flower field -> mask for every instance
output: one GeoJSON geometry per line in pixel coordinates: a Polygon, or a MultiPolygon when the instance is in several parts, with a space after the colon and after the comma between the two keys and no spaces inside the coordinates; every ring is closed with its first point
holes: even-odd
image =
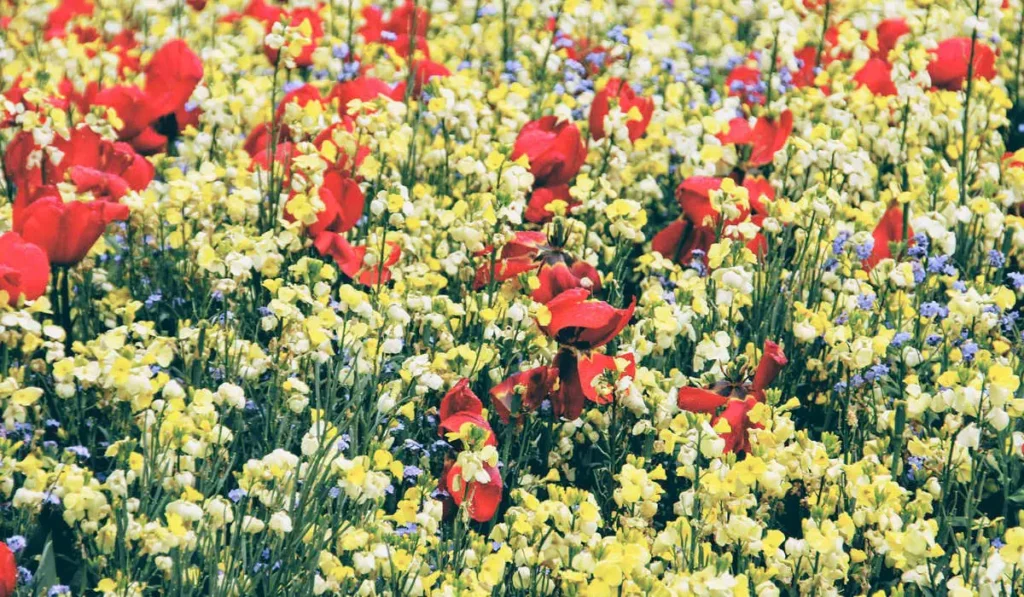
{"type": "Polygon", "coordinates": [[[0,596],[573,596],[678,595],[1007,596],[1024,594],[1024,96],[1024,4],[1019,0],[295,0],[4,0],[0,13],[0,596]]]}

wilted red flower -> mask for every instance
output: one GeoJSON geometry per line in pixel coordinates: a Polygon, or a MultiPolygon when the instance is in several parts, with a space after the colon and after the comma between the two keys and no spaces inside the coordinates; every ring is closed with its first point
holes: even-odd
{"type": "MultiPolygon", "coordinates": [[[[961,89],[967,77],[971,53],[972,40],[968,37],[960,37],[945,40],[939,43],[927,68],[932,84],[936,88],[955,91],[961,89]]],[[[973,71],[973,77],[985,79],[990,79],[996,76],[995,61],[995,53],[989,46],[980,41],[976,41],[974,49],[973,71]]]]}
{"type": "Polygon", "coordinates": [[[854,76],[853,79],[857,84],[859,88],[861,86],[865,87],[875,95],[884,96],[891,96],[897,94],[897,88],[892,80],[891,71],[891,66],[885,61],[879,58],[871,58],[864,65],[854,76]]]}
{"type": "Polygon", "coordinates": [[[541,329],[563,346],[569,346],[582,350],[589,350],[600,347],[612,340],[628,323],[635,309],[635,297],[627,309],[618,309],[603,301],[590,299],[591,292],[584,288],[573,288],[560,294],[546,304],[538,316],[541,329]]]}
{"type": "Polygon", "coordinates": [[[628,120],[626,126],[629,133],[629,138],[633,142],[643,136],[652,118],[654,107],[654,101],[650,98],[638,96],[630,85],[617,78],[611,78],[603,89],[596,94],[591,105],[589,116],[590,133],[593,139],[600,140],[606,136],[604,121],[609,112],[612,97],[617,100],[619,110],[625,114],[629,114],[634,107],[641,117],[636,120],[628,120]]]}
{"type": "Polygon", "coordinates": [[[11,597],[14,593],[17,586],[17,578],[18,574],[15,556],[6,543],[0,542],[0,597],[11,597]]]}
{"type": "Polygon", "coordinates": [[[583,260],[567,263],[568,256],[563,253],[558,253],[561,258],[548,261],[542,261],[537,274],[539,285],[532,293],[532,297],[535,301],[546,304],[566,290],[577,288],[584,288],[595,294],[601,287],[600,275],[593,266],[583,260]]]}
{"type": "Polygon", "coordinates": [[[503,423],[509,424],[513,415],[517,416],[535,411],[548,396],[551,392],[558,377],[557,369],[546,366],[542,366],[513,374],[490,390],[491,404],[503,423]]]}
{"type": "Polygon", "coordinates": [[[396,243],[387,241],[389,252],[383,263],[370,267],[364,263],[367,250],[367,246],[353,246],[340,234],[332,232],[324,232],[315,238],[314,246],[322,255],[331,257],[347,277],[367,286],[373,286],[391,281],[391,273],[390,268],[397,263],[401,255],[401,247],[396,243]]]}
{"type": "MultiPolygon", "coordinates": [[[[35,300],[46,292],[50,271],[49,261],[44,250],[37,246],[27,242],[16,232],[8,232],[0,235],[0,291],[6,292],[10,302],[16,302],[19,296],[23,296],[27,300],[35,300]]],[[[3,595],[3,553],[0,549],[0,595],[3,595]]]]}
{"type": "Polygon", "coordinates": [[[886,211],[872,233],[874,243],[871,254],[863,263],[863,267],[870,272],[880,261],[893,257],[889,243],[898,242],[912,238],[914,233],[908,226],[904,235],[903,209],[897,204],[893,204],[886,211]]]}
{"type": "Polygon", "coordinates": [[[540,224],[550,221],[555,215],[546,207],[556,200],[564,201],[569,209],[581,204],[570,195],[568,184],[551,187],[543,187],[535,188],[532,192],[525,211],[525,219],[530,222],[540,224]]]}
{"type": "Polygon", "coordinates": [[[24,208],[15,219],[14,228],[25,240],[44,249],[52,264],[68,266],[76,264],[84,258],[111,222],[127,220],[130,212],[127,206],[101,200],[65,202],[58,197],[49,196],[34,201],[24,208]]]}
{"type": "Polygon", "coordinates": [[[501,501],[503,492],[503,483],[499,472],[496,467],[485,465],[484,470],[490,478],[489,482],[483,483],[475,481],[466,482],[461,478],[462,468],[458,465],[453,465],[448,471],[446,478],[446,489],[458,507],[465,501],[468,501],[467,509],[472,519],[477,522],[486,522],[493,518],[501,501]]]}
{"type": "Polygon", "coordinates": [[[483,407],[482,403],[469,386],[469,380],[464,378],[459,381],[443,398],[439,409],[439,420],[438,433],[442,438],[447,433],[457,433],[466,422],[488,432],[486,445],[497,445],[496,437],[489,423],[483,416],[483,407]]]}
{"type": "Polygon", "coordinates": [[[558,122],[555,116],[547,116],[526,124],[520,132],[516,140],[511,158],[515,160],[524,155],[528,158],[531,172],[535,177],[534,187],[550,187],[567,184],[575,177],[585,161],[586,151],[579,130],[576,125],[568,121],[558,122]]]}

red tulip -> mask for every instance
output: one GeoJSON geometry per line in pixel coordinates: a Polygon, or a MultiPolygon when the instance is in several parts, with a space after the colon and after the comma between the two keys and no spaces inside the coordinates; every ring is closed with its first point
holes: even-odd
{"type": "Polygon", "coordinates": [[[335,123],[325,129],[314,139],[313,143],[323,156],[326,144],[329,140],[334,146],[337,151],[336,157],[330,168],[347,176],[357,178],[357,171],[370,152],[370,147],[356,145],[354,157],[344,150],[340,142],[336,139],[335,134],[341,131],[346,131],[351,134],[354,129],[354,121],[346,116],[341,122],[335,123]]]}
{"type": "Polygon", "coordinates": [[[713,206],[710,199],[711,192],[720,189],[723,180],[719,178],[700,176],[693,176],[682,181],[676,190],[675,196],[682,209],[683,216],[696,226],[715,226],[719,220],[720,214],[713,206]]]}
{"type": "Polygon", "coordinates": [[[601,405],[610,403],[615,397],[611,394],[601,394],[594,384],[595,380],[609,371],[614,373],[616,378],[621,377],[635,378],[636,374],[636,364],[634,355],[630,353],[617,356],[608,355],[597,353],[590,353],[579,358],[578,362],[579,380],[585,397],[592,402],[601,405]]]}
{"type": "Polygon", "coordinates": [[[766,99],[764,94],[761,90],[763,84],[760,71],[755,67],[744,65],[736,66],[727,76],[725,82],[728,95],[741,97],[744,103],[750,103],[759,105],[764,103],[766,99]]]}
{"type": "Polygon", "coordinates": [[[480,483],[476,481],[467,482],[461,478],[462,469],[457,464],[450,468],[446,477],[446,488],[457,506],[468,500],[467,509],[472,519],[477,522],[486,522],[493,518],[501,501],[503,489],[503,483],[499,472],[496,467],[486,465],[484,469],[490,477],[490,481],[486,483],[480,483]]]}
{"type": "MultiPolygon", "coordinates": [[[[324,34],[323,21],[317,9],[313,8],[303,7],[293,9],[285,14],[285,19],[291,27],[298,28],[305,22],[309,23],[311,32],[310,41],[302,47],[300,54],[294,60],[296,67],[308,67],[312,65],[312,56],[324,34]]],[[[264,45],[264,52],[271,63],[276,63],[279,55],[279,50],[264,45]]],[[[266,22],[266,30],[268,34],[280,18],[276,20],[266,22]]]]}
{"type": "Polygon", "coordinates": [[[753,397],[748,397],[744,399],[730,399],[725,409],[715,422],[719,419],[723,419],[729,423],[730,430],[720,435],[725,441],[724,452],[744,453],[750,450],[748,430],[757,426],[753,425],[749,419],[749,414],[758,401],[753,397]]]}
{"type": "Polygon", "coordinates": [[[888,61],[888,57],[890,53],[895,47],[902,36],[911,33],[911,29],[904,18],[891,18],[881,21],[876,29],[878,50],[872,54],[875,57],[888,61]]]}
{"type": "Polygon", "coordinates": [[[14,593],[17,586],[17,567],[14,555],[6,543],[0,542],[0,597],[11,597],[14,593]]]}
{"type": "Polygon", "coordinates": [[[913,231],[908,227],[904,236],[903,209],[895,204],[888,208],[872,233],[874,241],[871,255],[863,263],[864,268],[869,271],[875,267],[880,261],[893,257],[890,247],[890,243],[903,241],[905,237],[909,240],[913,235],[913,231]]]}
{"type": "MultiPolygon", "coordinates": [[[[413,74],[414,85],[413,90],[413,97],[420,97],[423,87],[428,84],[431,79],[442,77],[447,77],[451,75],[450,70],[442,64],[426,59],[421,60],[416,60],[413,64],[414,73],[413,74]]],[[[396,85],[391,95],[391,97],[397,101],[404,99],[406,94],[407,82],[403,80],[396,85]]]]}
{"type": "Polygon", "coordinates": [[[49,196],[35,201],[23,209],[14,223],[14,229],[27,241],[45,250],[52,264],[68,266],[77,264],[84,258],[112,221],[124,221],[129,215],[129,207],[106,201],[75,201],[66,203],[58,197],[49,196]]]}
{"type": "Polygon", "coordinates": [[[67,24],[78,16],[91,16],[94,10],[94,6],[92,2],[88,0],[64,0],[47,15],[47,21],[44,27],[44,39],[48,40],[56,38],[64,37],[67,24]]]}
{"type": "Polygon", "coordinates": [[[396,242],[387,242],[390,251],[381,264],[373,267],[365,266],[364,261],[367,250],[367,246],[352,246],[342,235],[332,232],[324,232],[315,238],[314,243],[315,248],[324,256],[330,256],[336,263],[344,274],[353,280],[367,286],[373,286],[390,281],[392,276],[390,268],[396,264],[400,258],[402,248],[396,242]]]}
{"type": "Polygon", "coordinates": [[[550,394],[558,377],[557,369],[545,366],[541,366],[513,374],[490,390],[491,404],[503,423],[509,424],[513,415],[519,416],[523,414],[535,411],[550,394]]]}
{"type": "Polygon", "coordinates": [[[560,344],[574,347],[580,350],[589,350],[602,346],[610,341],[622,331],[628,323],[635,309],[635,297],[628,308],[618,309],[602,301],[589,299],[590,291],[584,288],[573,288],[560,294],[546,304],[546,321],[540,324],[541,329],[560,344]]]}
{"type": "Polygon", "coordinates": [[[531,172],[535,177],[534,187],[550,187],[567,184],[574,178],[584,163],[586,156],[586,150],[576,125],[568,121],[558,122],[555,116],[548,116],[527,123],[520,132],[515,143],[511,158],[515,160],[524,155],[528,158],[531,172]]]}
{"type": "Polygon", "coordinates": [[[163,45],[152,57],[146,68],[146,79],[144,90],[155,113],[159,116],[172,114],[183,108],[202,79],[204,74],[202,61],[189,47],[185,41],[174,39],[163,45]]]}
{"type": "Polygon", "coordinates": [[[762,117],[758,119],[751,133],[750,142],[752,149],[748,162],[748,166],[761,166],[771,163],[776,153],[784,147],[793,128],[793,117],[791,111],[785,110],[779,117],[777,121],[762,117]]]}
{"type": "Polygon", "coordinates": [[[339,103],[339,110],[342,116],[350,115],[349,106],[351,101],[357,99],[363,102],[369,102],[381,96],[388,98],[394,98],[394,92],[390,86],[382,80],[371,77],[362,76],[355,79],[338,83],[334,88],[328,98],[329,100],[337,99],[339,103]]]}
{"type": "MultiPolygon", "coordinates": [[[[927,68],[934,88],[957,91],[961,89],[967,77],[971,53],[972,38],[961,37],[948,39],[939,43],[938,47],[933,52],[933,57],[927,68]]],[[[996,76],[995,61],[995,53],[990,47],[980,41],[976,41],[974,50],[973,71],[973,76],[977,78],[990,79],[996,76]]]]}
{"type": "Polygon", "coordinates": [[[555,215],[546,207],[556,200],[561,200],[567,204],[568,209],[578,206],[580,202],[576,200],[570,195],[569,186],[565,184],[552,187],[543,187],[535,188],[532,192],[525,211],[525,219],[530,222],[540,224],[550,221],[555,215]]]}
{"type": "Polygon", "coordinates": [[[787,110],[781,114],[777,120],[768,118],[764,116],[758,118],[752,129],[745,118],[736,118],[730,121],[728,131],[717,136],[723,144],[751,145],[751,152],[746,164],[753,167],[761,166],[771,163],[775,154],[784,147],[793,128],[793,117],[791,111],[787,110]]]}
{"type": "Polygon", "coordinates": [[[146,129],[160,116],[155,105],[151,103],[146,93],[140,88],[133,86],[114,86],[99,91],[94,97],[93,101],[97,105],[113,108],[122,124],[118,129],[118,140],[129,141],[136,137],[146,129]]]}
{"type": "Polygon", "coordinates": [[[818,55],[817,47],[812,45],[803,48],[794,53],[795,58],[799,61],[799,68],[796,72],[792,73],[792,84],[797,88],[807,87],[813,85],[817,75],[818,66],[816,62],[818,55]]]}
{"type": "Polygon", "coordinates": [[[882,59],[876,58],[872,58],[854,75],[853,80],[857,83],[858,87],[864,86],[875,95],[884,96],[891,96],[897,94],[897,89],[892,79],[890,65],[882,59]]]}
{"type": "Polygon", "coordinates": [[[462,379],[446,394],[442,400],[439,411],[439,418],[438,433],[442,438],[448,433],[457,433],[465,423],[469,423],[487,432],[486,445],[497,445],[497,441],[490,424],[482,415],[483,405],[479,399],[470,388],[468,379],[462,379]]]}
{"type": "Polygon", "coordinates": [[[751,391],[759,400],[763,398],[763,391],[771,384],[788,361],[781,347],[773,341],[766,340],[764,344],[763,354],[758,364],[753,380],[751,391]]]}
{"type": "Polygon", "coordinates": [[[539,285],[532,293],[532,297],[535,301],[546,304],[566,290],[577,288],[584,288],[592,292],[598,292],[601,287],[600,275],[595,268],[585,261],[576,261],[570,265],[563,259],[549,263],[542,263],[537,274],[539,285]]]}
{"type": "Polygon", "coordinates": [[[358,30],[367,42],[382,42],[385,31],[395,36],[407,36],[415,31],[416,36],[425,37],[429,26],[430,14],[424,7],[417,7],[415,3],[407,0],[406,2],[392,10],[388,18],[384,19],[380,8],[373,6],[364,7],[361,12],[365,22],[358,30]]]}
{"type": "MultiPolygon", "coordinates": [[[[27,300],[34,300],[43,295],[46,291],[50,273],[50,265],[45,251],[36,245],[26,242],[17,232],[8,232],[0,235],[0,291],[6,292],[10,302],[16,302],[19,296],[23,296],[27,300]]],[[[3,576],[0,570],[0,595],[3,594],[3,576]]],[[[0,569],[3,569],[3,553],[0,549],[0,569]]]]}
{"type": "MultiPolygon", "coordinates": [[[[479,290],[492,281],[501,282],[508,280],[537,268],[539,264],[536,259],[547,241],[546,235],[538,231],[518,231],[513,238],[503,246],[495,262],[492,270],[489,258],[477,270],[473,285],[474,289],[479,290]]],[[[478,253],[478,257],[486,257],[493,252],[494,247],[488,247],[478,253]]]]}
{"type": "Polygon", "coordinates": [[[604,88],[595,95],[589,114],[589,120],[590,132],[593,139],[600,140],[606,136],[604,121],[609,112],[611,98],[615,98],[622,113],[629,114],[635,107],[641,117],[637,120],[629,119],[626,125],[629,135],[630,141],[634,142],[644,134],[651,120],[654,108],[654,101],[650,98],[638,96],[631,86],[624,83],[621,79],[613,78],[608,81],[604,88]]]}
{"type": "MultiPolygon", "coordinates": [[[[307,227],[309,235],[314,238],[325,232],[343,233],[353,228],[362,215],[365,204],[365,197],[357,182],[334,170],[325,173],[323,182],[318,191],[318,197],[325,206],[323,210],[317,214],[317,221],[307,227]]],[[[285,218],[293,222],[293,215],[288,211],[286,203],[285,218]]]]}
{"type": "Polygon", "coordinates": [[[708,390],[700,388],[686,387],[677,389],[677,406],[682,410],[690,412],[706,414],[713,414],[730,399],[729,398],[708,390]]]}

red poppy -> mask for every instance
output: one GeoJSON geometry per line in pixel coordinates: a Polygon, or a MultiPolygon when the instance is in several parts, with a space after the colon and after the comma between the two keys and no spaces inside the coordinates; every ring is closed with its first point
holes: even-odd
{"type": "Polygon", "coordinates": [[[621,332],[629,322],[635,309],[635,297],[627,309],[618,309],[602,301],[589,299],[591,292],[584,288],[574,288],[561,293],[546,304],[548,321],[540,326],[543,331],[562,345],[575,347],[580,350],[590,350],[602,346],[610,341],[621,332]]]}
{"type": "Polygon", "coordinates": [[[390,268],[397,263],[401,255],[401,247],[396,243],[388,241],[389,253],[382,263],[376,266],[370,267],[364,263],[367,250],[367,246],[352,246],[342,235],[331,232],[324,232],[315,238],[314,245],[322,255],[331,257],[347,277],[367,286],[373,286],[390,281],[392,276],[390,268]]]}
{"type": "MultiPolygon", "coordinates": [[[[297,67],[310,67],[313,62],[313,54],[324,34],[323,21],[317,9],[309,7],[293,8],[284,14],[284,19],[291,28],[300,28],[305,22],[309,23],[311,33],[309,42],[302,47],[298,56],[294,57],[294,62],[297,67]]],[[[280,51],[264,44],[264,52],[271,63],[277,63],[280,51]]],[[[266,33],[270,33],[275,23],[280,22],[280,15],[277,20],[265,22],[266,33]]]]}
{"type": "Polygon", "coordinates": [[[539,285],[532,293],[532,297],[535,301],[546,304],[566,290],[577,288],[584,288],[594,293],[599,291],[601,287],[600,275],[594,267],[585,261],[576,261],[570,264],[564,259],[550,262],[542,262],[537,273],[539,285]]]}
{"type": "Polygon", "coordinates": [[[892,18],[883,20],[879,23],[876,29],[877,43],[878,48],[873,54],[874,57],[887,61],[890,53],[895,47],[902,36],[911,33],[911,29],[904,18],[892,18]]]}
{"type": "Polygon", "coordinates": [[[869,271],[875,267],[880,261],[893,257],[889,243],[898,242],[912,238],[914,233],[909,227],[904,235],[903,210],[898,204],[893,204],[886,211],[877,225],[872,234],[874,242],[871,255],[863,263],[864,268],[869,271]]]}
{"type": "Polygon", "coordinates": [[[866,87],[872,94],[880,96],[891,96],[897,94],[897,88],[892,80],[891,71],[891,66],[885,61],[879,58],[871,58],[864,65],[853,77],[858,87],[866,87]]]}
{"type": "Polygon", "coordinates": [[[55,265],[74,265],[83,259],[111,222],[127,220],[130,212],[127,206],[105,201],[75,201],[66,203],[58,197],[49,196],[36,200],[23,209],[14,223],[14,228],[25,240],[38,246],[45,250],[51,263],[55,265]]]}
{"type": "Polygon", "coordinates": [[[485,465],[484,469],[490,477],[490,481],[486,483],[480,483],[476,481],[467,482],[461,478],[462,468],[456,464],[449,469],[446,479],[446,488],[457,506],[468,500],[467,509],[472,519],[477,522],[486,522],[493,518],[502,499],[503,485],[500,474],[496,467],[485,465]]]}
{"type": "Polygon", "coordinates": [[[376,78],[365,76],[361,76],[349,81],[338,82],[328,97],[329,100],[337,99],[341,116],[350,115],[350,109],[349,105],[351,101],[357,99],[363,102],[369,102],[379,97],[394,98],[394,90],[385,82],[376,78]]]}
{"type": "Polygon", "coordinates": [[[485,444],[493,446],[497,445],[496,437],[489,423],[483,416],[483,404],[470,388],[468,379],[462,379],[443,397],[439,410],[439,420],[438,433],[442,438],[448,433],[457,433],[465,423],[469,423],[489,433],[485,444]]]}
{"type": "Polygon", "coordinates": [[[11,597],[14,593],[17,586],[17,578],[18,574],[15,556],[6,543],[0,542],[0,597],[11,597]]]}
{"type": "MultiPolygon", "coordinates": [[[[6,292],[10,302],[16,302],[19,296],[23,296],[27,300],[34,300],[43,295],[46,291],[50,273],[50,265],[45,251],[36,245],[26,242],[17,232],[8,232],[0,235],[0,291],[6,292]]],[[[0,571],[0,594],[3,594],[3,575],[0,571]]],[[[3,566],[3,552],[0,550],[0,570],[3,566]]]]}
{"type": "Polygon", "coordinates": [[[555,116],[547,116],[526,124],[520,132],[516,140],[511,158],[515,160],[524,155],[528,158],[531,173],[535,176],[534,187],[550,187],[567,184],[575,177],[585,161],[586,151],[579,130],[576,125],[568,121],[558,122],[555,116]]]}
{"type": "Polygon", "coordinates": [[[617,78],[611,78],[603,89],[596,94],[591,105],[589,116],[590,133],[593,139],[600,140],[606,136],[604,121],[609,112],[612,97],[617,100],[618,108],[623,114],[629,114],[635,107],[641,118],[635,120],[628,120],[626,126],[629,133],[630,142],[634,142],[643,136],[651,120],[654,108],[654,101],[650,98],[638,96],[630,85],[617,78]]]}
{"type": "Polygon", "coordinates": [[[513,415],[518,416],[535,411],[548,396],[553,388],[558,375],[557,369],[545,366],[541,366],[513,374],[490,390],[491,404],[503,423],[509,424],[513,415]]]}
{"type": "MultiPolygon", "coordinates": [[[[932,84],[936,88],[955,91],[961,89],[967,77],[971,53],[972,39],[967,37],[960,37],[945,40],[939,43],[937,48],[933,52],[933,57],[927,68],[932,84]]],[[[973,77],[985,79],[990,79],[996,76],[995,61],[995,53],[989,46],[979,41],[975,41],[973,67],[973,77]]]]}
{"type": "Polygon", "coordinates": [[[580,202],[574,199],[570,194],[568,184],[551,187],[543,187],[535,188],[532,192],[525,211],[525,219],[530,222],[540,224],[550,221],[554,215],[546,206],[559,199],[567,204],[568,209],[578,206],[580,202]]]}

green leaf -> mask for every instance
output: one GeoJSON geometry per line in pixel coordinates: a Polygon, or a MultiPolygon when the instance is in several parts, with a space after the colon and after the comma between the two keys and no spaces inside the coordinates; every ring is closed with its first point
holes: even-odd
{"type": "Polygon", "coordinates": [[[55,558],[52,537],[48,536],[43,550],[40,556],[39,565],[34,576],[38,596],[44,594],[51,586],[60,584],[60,580],[57,574],[55,558]]]}

